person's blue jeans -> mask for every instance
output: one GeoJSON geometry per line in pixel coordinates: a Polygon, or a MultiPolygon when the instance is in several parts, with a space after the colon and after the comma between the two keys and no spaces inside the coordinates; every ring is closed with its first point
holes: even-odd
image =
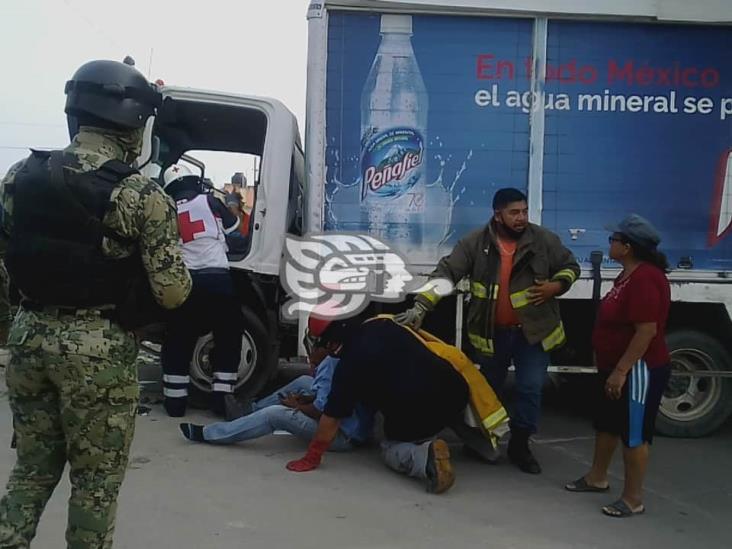
{"type": "Polygon", "coordinates": [[[310,393],[313,385],[314,379],[312,376],[306,375],[302,375],[279,389],[273,393],[253,403],[252,410],[255,411],[271,406],[279,405],[280,403],[279,394],[287,395],[289,393],[301,394],[304,393],[310,393]]]}
{"type": "Polygon", "coordinates": [[[550,358],[548,353],[544,351],[540,343],[532,345],[529,344],[520,328],[496,328],[494,336],[494,357],[489,357],[478,355],[476,359],[484,376],[498,395],[502,397],[503,389],[509,368],[512,361],[515,367],[515,377],[514,400],[509,407],[510,415],[510,425],[512,430],[520,429],[535,433],[537,429],[541,406],[542,389],[545,382],[550,358]]]}
{"type": "MultiPolygon", "coordinates": [[[[278,404],[259,409],[251,414],[229,422],[219,422],[204,427],[203,432],[204,439],[208,442],[219,444],[229,444],[258,438],[272,433],[277,430],[286,431],[303,440],[310,441],[316,432],[318,425],[318,420],[311,418],[300,412],[278,404]]],[[[340,430],[328,449],[332,451],[346,451],[351,450],[353,446],[347,437],[340,430]]]]}
{"type": "Polygon", "coordinates": [[[382,457],[386,465],[390,468],[400,473],[413,477],[423,479],[427,478],[427,463],[429,455],[429,447],[433,440],[431,439],[426,441],[414,442],[408,442],[385,440],[381,442],[382,457]]]}

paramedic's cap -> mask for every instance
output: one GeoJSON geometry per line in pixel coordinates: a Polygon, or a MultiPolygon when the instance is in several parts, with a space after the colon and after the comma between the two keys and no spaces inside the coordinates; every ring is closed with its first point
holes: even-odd
{"type": "Polygon", "coordinates": [[[605,229],[614,233],[620,233],[624,235],[631,241],[644,247],[651,249],[655,248],[661,242],[661,237],[653,225],[648,220],[637,214],[631,214],[618,223],[606,226],[605,229]]]}
{"type": "Polygon", "coordinates": [[[389,33],[412,34],[412,16],[406,15],[383,14],[381,17],[381,22],[380,33],[384,34],[389,33]]]}

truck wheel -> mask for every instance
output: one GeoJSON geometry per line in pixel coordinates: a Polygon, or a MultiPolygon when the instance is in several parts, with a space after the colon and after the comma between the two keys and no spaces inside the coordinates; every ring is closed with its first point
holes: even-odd
{"type": "Polygon", "coordinates": [[[701,377],[694,374],[702,371],[721,370],[728,371],[732,370],[732,360],[729,354],[717,340],[705,334],[695,331],[683,330],[671,333],[667,337],[673,372],[682,372],[689,375],[672,376],[662,399],[656,426],[660,434],[676,437],[701,437],[711,433],[723,425],[732,413],[732,378],[721,378],[701,377]]]}
{"type": "MultiPolygon", "coordinates": [[[[244,317],[244,330],[242,336],[242,347],[235,392],[238,397],[247,397],[254,396],[268,380],[277,361],[272,358],[272,347],[268,342],[267,330],[261,320],[249,309],[245,307],[241,309],[244,317]]],[[[190,369],[191,391],[189,401],[196,406],[206,407],[211,388],[213,373],[209,357],[214,346],[213,335],[209,333],[199,338],[197,342],[194,351],[190,369]]]]}

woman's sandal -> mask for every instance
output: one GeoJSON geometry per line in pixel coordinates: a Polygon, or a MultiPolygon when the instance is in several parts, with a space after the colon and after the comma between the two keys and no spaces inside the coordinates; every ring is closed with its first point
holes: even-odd
{"type": "Polygon", "coordinates": [[[643,514],[645,510],[644,504],[634,511],[623,499],[619,499],[613,503],[603,507],[602,511],[605,515],[616,518],[625,518],[637,515],[643,514]]]}
{"type": "Polygon", "coordinates": [[[583,476],[573,482],[569,483],[565,485],[565,489],[571,492],[594,492],[601,493],[609,491],[609,486],[601,487],[590,485],[583,476]]]}

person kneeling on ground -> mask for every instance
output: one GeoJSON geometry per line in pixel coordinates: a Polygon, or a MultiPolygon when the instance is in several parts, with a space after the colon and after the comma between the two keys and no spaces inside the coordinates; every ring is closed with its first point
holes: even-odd
{"type": "MultiPolygon", "coordinates": [[[[495,446],[479,432],[464,423],[463,415],[470,399],[473,404],[473,387],[469,385],[470,373],[462,371],[432,350],[418,334],[386,317],[375,318],[362,323],[357,319],[329,321],[309,318],[309,332],[341,358],[316,432],[304,458],[286,464],[289,470],[297,472],[309,471],[318,467],[323,453],[336,441],[343,418],[349,418],[357,404],[364,404],[382,413],[386,440],[382,442],[383,457],[387,465],[398,472],[424,480],[428,492],[441,493],[453,486],[454,478],[448,446],[444,440],[435,437],[446,427],[452,428],[466,444],[485,461],[494,462],[497,456],[495,446]]],[[[505,412],[490,388],[481,377],[485,390],[489,392],[495,406],[492,416],[501,416],[495,423],[505,422],[505,412]]],[[[488,425],[487,415],[482,425],[488,425]]],[[[478,373],[471,363],[470,369],[478,373]]]]}
{"type": "MultiPolygon", "coordinates": [[[[327,349],[316,345],[308,348],[311,364],[319,361],[314,373],[314,377],[307,375],[300,376],[274,393],[251,404],[251,410],[249,414],[232,421],[215,423],[207,426],[196,425],[191,423],[181,423],[180,428],[184,436],[191,441],[219,444],[231,444],[268,435],[277,430],[284,430],[298,437],[309,441],[317,430],[318,421],[326,404],[334,373],[337,369],[339,358],[327,355],[327,349]]],[[[362,406],[358,406],[351,415],[342,421],[330,448],[333,451],[348,451],[367,442],[370,437],[373,426],[373,413],[362,406]]]]}

